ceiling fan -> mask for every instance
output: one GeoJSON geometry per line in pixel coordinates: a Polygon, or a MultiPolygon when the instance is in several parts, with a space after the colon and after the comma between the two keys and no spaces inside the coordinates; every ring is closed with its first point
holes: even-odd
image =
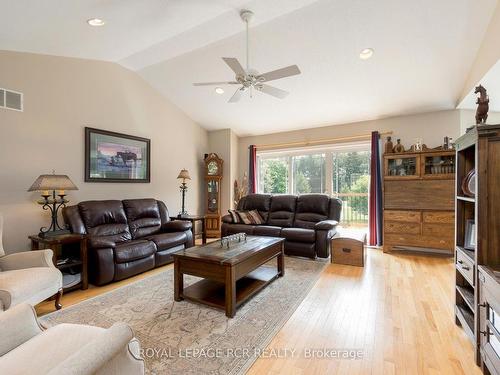
{"type": "Polygon", "coordinates": [[[291,76],[297,75],[301,73],[297,65],[293,65],[289,66],[262,74],[255,70],[250,68],[249,63],[249,23],[254,13],[248,10],[244,10],[240,12],[241,19],[246,23],[246,68],[245,70],[238,60],[239,59],[223,57],[224,62],[231,68],[236,75],[234,81],[216,82],[194,83],[193,86],[199,86],[222,85],[226,84],[231,85],[241,85],[229,100],[230,103],[238,102],[247,90],[252,98],[253,89],[278,98],[283,100],[289,93],[286,91],[266,84],[267,82],[291,76]]]}

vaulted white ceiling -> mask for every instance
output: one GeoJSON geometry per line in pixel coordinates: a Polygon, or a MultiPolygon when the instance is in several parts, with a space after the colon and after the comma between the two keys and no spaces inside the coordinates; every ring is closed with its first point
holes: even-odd
{"type": "Polygon", "coordinates": [[[82,0],[60,1],[0,0],[0,49],[114,61],[136,71],[195,120],[208,129],[231,128],[241,135],[257,134],[341,123],[426,111],[454,108],[495,6],[497,0],[482,0],[480,6],[476,0],[428,0],[412,1],[390,0],[161,0],[82,0]],[[251,28],[251,66],[262,72],[293,64],[300,65],[301,75],[273,82],[275,86],[292,92],[286,99],[281,100],[259,93],[236,104],[227,103],[235,88],[226,87],[223,95],[214,94],[213,88],[192,86],[193,82],[206,81],[233,80],[233,74],[220,57],[236,57],[244,61],[244,26],[237,14],[242,7],[253,10],[256,15],[251,28]],[[366,47],[372,47],[376,52],[371,60],[363,61],[358,58],[360,50],[366,47]],[[97,16],[107,22],[104,27],[90,28],[85,20],[97,16]]]}

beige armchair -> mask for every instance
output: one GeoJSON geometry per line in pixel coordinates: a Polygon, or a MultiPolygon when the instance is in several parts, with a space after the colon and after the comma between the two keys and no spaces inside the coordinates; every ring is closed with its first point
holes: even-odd
{"type": "Polygon", "coordinates": [[[4,250],[2,241],[3,227],[3,217],[0,213],[0,311],[4,311],[20,303],[24,302],[35,305],[52,296],[56,297],[55,303],[57,310],[62,307],[60,301],[62,294],[62,274],[54,265],[52,260],[53,254],[52,250],[42,250],[8,254],[7,256],[4,250]]]}
{"type": "Polygon", "coordinates": [[[25,374],[73,375],[108,374],[133,375],[144,374],[144,362],[140,357],[140,344],[134,337],[131,328],[124,323],[116,323],[108,329],[84,325],[72,324],[60,324],[45,330],[38,323],[34,309],[29,304],[21,304],[0,314],[0,374],[20,375],[25,374]]]}

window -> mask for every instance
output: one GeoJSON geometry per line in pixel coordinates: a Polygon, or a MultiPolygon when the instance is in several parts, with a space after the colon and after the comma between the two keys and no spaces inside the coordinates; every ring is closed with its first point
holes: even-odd
{"type": "Polygon", "coordinates": [[[288,158],[278,157],[271,157],[269,158],[259,158],[258,167],[259,165],[259,192],[264,193],[288,193],[288,165],[289,163],[288,158]]]}
{"type": "Polygon", "coordinates": [[[257,152],[257,165],[258,193],[264,193],[285,194],[326,193],[332,196],[338,197],[343,201],[342,220],[343,225],[366,225],[368,221],[368,197],[370,177],[370,145],[366,143],[359,143],[355,144],[341,144],[326,148],[320,148],[305,150],[285,150],[266,152],[257,152]]]}
{"type": "Polygon", "coordinates": [[[313,155],[307,155],[293,156],[291,160],[293,167],[293,175],[292,173],[293,187],[292,192],[293,194],[312,193],[322,193],[326,192],[325,183],[326,182],[325,175],[325,154],[315,154],[313,155]]]}

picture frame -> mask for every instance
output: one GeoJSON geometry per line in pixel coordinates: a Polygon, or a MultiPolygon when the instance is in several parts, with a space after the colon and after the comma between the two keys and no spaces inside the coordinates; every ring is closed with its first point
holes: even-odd
{"type": "Polygon", "coordinates": [[[475,250],[476,248],[476,231],[475,224],[474,220],[466,220],[465,227],[465,229],[464,248],[468,250],[475,250]]]}
{"type": "Polygon", "coordinates": [[[151,141],[150,139],[89,127],[85,127],[85,182],[138,183],[150,183],[151,159],[151,141]]]}

